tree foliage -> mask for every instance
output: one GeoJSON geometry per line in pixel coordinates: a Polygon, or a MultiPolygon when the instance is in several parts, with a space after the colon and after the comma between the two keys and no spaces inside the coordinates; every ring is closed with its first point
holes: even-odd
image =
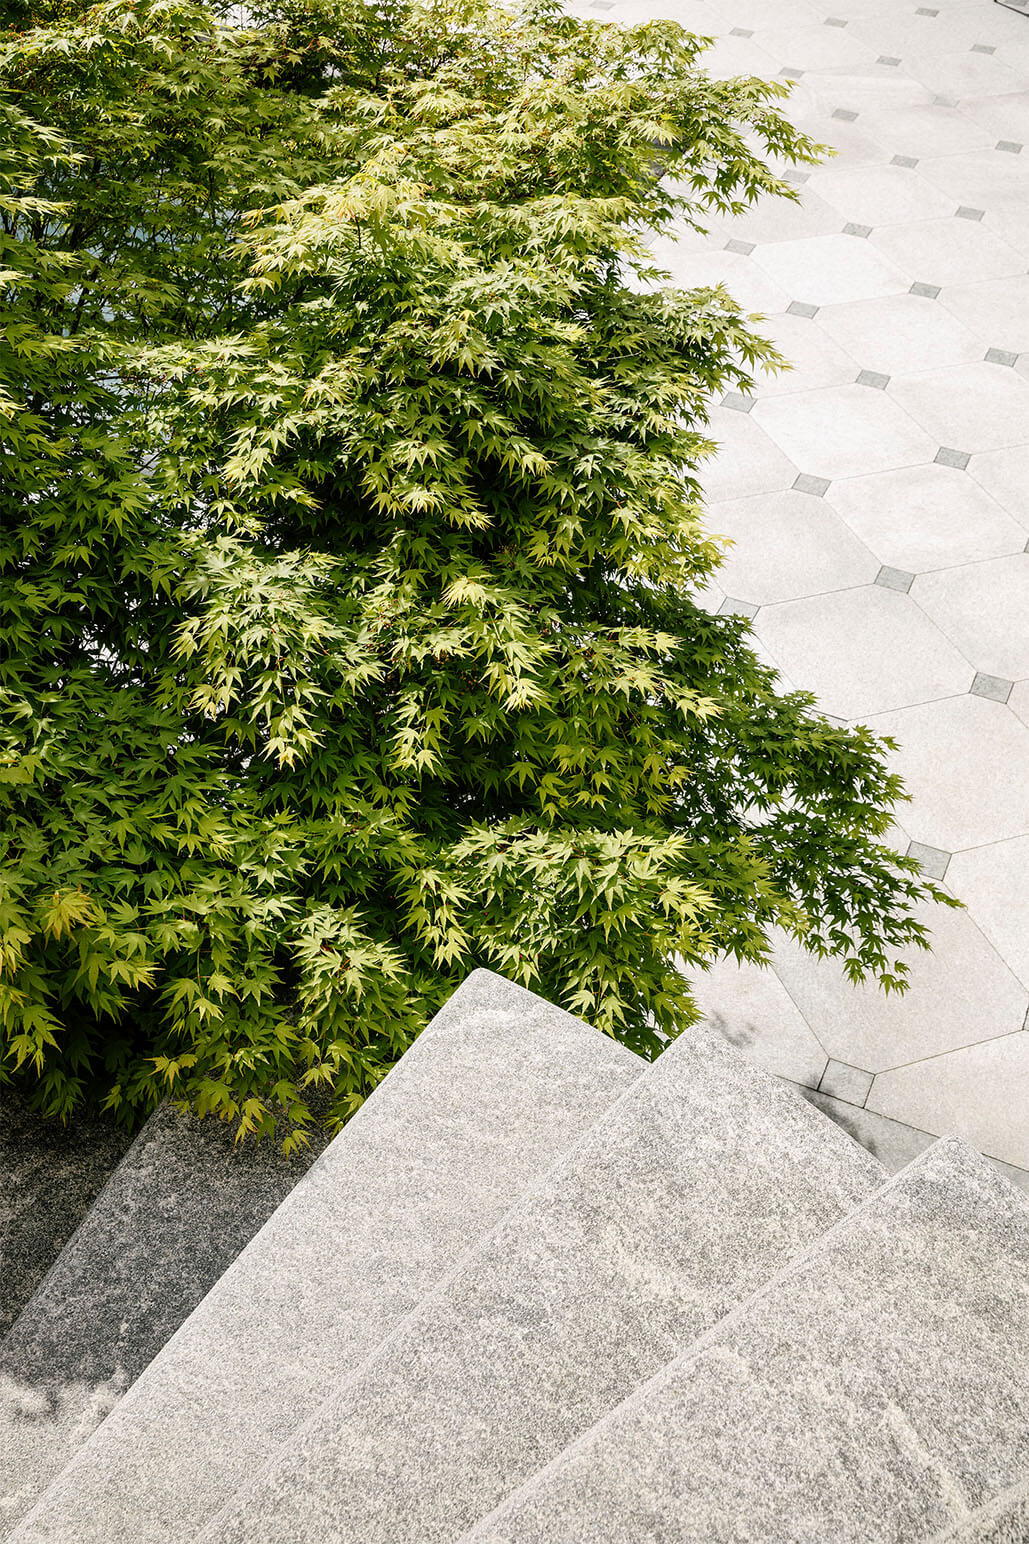
{"type": "Polygon", "coordinates": [[[351,1112],[469,968],[481,963],[525,983],[651,1056],[695,1017],[688,975],[720,952],[761,961],[774,925],[891,988],[904,982],[897,953],[924,940],[911,908],[930,889],[883,841],[901,788],[869,732],[830,725],[756,658],[745,621],[706,613],[696,596],[721,558],[700,509],[707,403],[781,360],[721,288],[677,292],[652,265],[652,233],[795,190],[769,167],[819,157],[782,113],[780,84],[707,78],[699,41],[667,21],[627,29],[565,17],[553,5],[274,3],[239,20],[191,0],[25,0],[0,46],[2,533],[0,1012],[6,1071],[49,1113],[98,1102],[134,1120],[164,1095],[262,1131],[280,1120],[298,1141],[320,1088],[334,1123],[351,1112]]]}

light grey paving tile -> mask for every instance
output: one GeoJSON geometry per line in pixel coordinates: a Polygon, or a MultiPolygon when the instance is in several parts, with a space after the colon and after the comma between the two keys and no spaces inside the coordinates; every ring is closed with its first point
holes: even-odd
{"type": "Polygon", "coordinates": [[[907,63],[909,58],[946,53],[962,46],[967,47],[979,36],[979,27],[973,27],[967,18],[951,14],[945,19],[925,14],[917,8],[897,7],[891,10],[883,10],[854,23],[853,31],[869,44],[902,56],[907,63]]]}
{"type": "Polygon", "coordinates": [[[964,1143],[937,1143],[782,1274],[650,1380],[466,1535],[460,1544],[637,1544],[643,1518],[650,1538],[684,1544],[831,1539],[837,1544],[915,1544],[960,1517],[991,1491],[1024,1479],[1029,1453],[1025,1424],[1012,1415],[1029,1400],[1027,1361],[1011,1351],[1029,1337],[1029,1302],[1023,1287],[1029,1262],[1029,1209],[1025,1198],[964,1143]]]}
{"type": "Polygon", "coordinates": [[[1025,443],[1029,421],[1029,382],[980,362],[893,380],[888,393],[932,437],[936,444],[955,447],[971,453],[982,452],[1025,443]]]}
{"type": "Polygon", "coordinates": [[[1029,731],[1008,707],[968,694],[878,715],[868,722],[874,733],[895,737],[899,747],[890,760],[904,779],[912,801],[903,807],[903,821],[913,840],[953,852],[1029,832],[1029,783],[1024,774],[1029,762],[1029,731]]]}
{"type": "Polygon", "coordinates": [[[831,1059],[825,1069],[819,1087],[821,1091],[835,1098],[859,1107],[863,1105],[873,1082],[873,1075],[859,1068],[831,1059]]]}
{"type": "Polygon", "coordinates": [[[889,1173],[896,1173],[929,1147],[937,1139],[934,1135],[837,1099],[815,1090],[794,1085],[800,1095],[839,1125],[856,1141],[875,1156],[889,1173]]]}
{"type": "MultiPolygon", "coordinates": [[[[942,290],[940,300],[942,305],[961,322],[982,346],[1018,352],[1029,350],[1029,274],[995,278],[965,285],[950,285],[942,290]]],[[[1025,195],[1029,201],[1029,187],[1025,195]]]]}
{"type": "Polygon", "coordinates": [[[948,874],[948,888],[965,903],[973,919],[1024,985],[1029,989],[1029,837],[1023,836],[954,854],[948,874]]]}
{"type": "Polygon", "coordinates": [[[932,463],[842,480],[833,485],[832,504],[865,545],[887,565],[914,573],[992,558],[1023,551],[1025,532],[978,484],[948,468],[932,463]]]}
{"type": "Polygon", "coordinates": [[[954,201],[925,180],[920,169],[916,171],[890,166],[885,167],[822,169],[812,177],[811,186],[818,195],[845,213],[848,219],[876,227],[944,216],[952,212],[954,201]]]}
{"type": "Polygon", "coordinates": [[[906,276],[867,243],[845,235],[838,228],[836,234],[809,237],[796,241],[784,241],[758,247],[755,260],[779,288],[795,300],[819,306],[900,293],[908,288],[906,276]]]}
{"type": "Polygon", "coordinates": [[[875,50],[857,37],[848,28],[830,28],[823,25],[790,29],[775,25],[761,29],[758,35],[762,46],[778,60],[786,60],[806,70],[845,70],[849,73],[858,73],[875,63],[875,50]]]}
{"type": "Polygon", "coordinates": [[[1029,193],[1029,167],[1012,157],[1000,155],[992,147],[951,155],[927,156],[921,163],[919,170],[922,177],[957,205],[991,208],[998,202],[1013,198],[1024,200],[1029,193]]]}
{"type": "Polygon", "coordinates": [[[858,385],[792,394],[788,397],[760,400],[750,416],[803,472],[834,479],[930,461],[940,440],[931,438],[895,401],[892,385],[887,393],[870,392],[858,385]]]}
{"type": "Polygon", "coordinates": [[[691,979],[696,1000],[707,1024],[766,1071],[798,1083],[818,1086],[827,1061],[826,1054],[773,969],[727,958],[716,961],[709,970],[696,972],[691,979]]]}
{"type": "MultiPolygon", "coordinates": [[[[830,1058],[876,1073],[1020,1029],[1029,999],[1026,989],[965,911],[925,903],[917,914],[931,930],[931,952],[911,950],[905,958],[910,970],[908,991],[886,994],[872,982],[854,986],[845,977],[839,959],[819,960],[784,935],[777,935],[774,958],[776,972],[830,1058]]],[[[924,1129],[936,1132],[942,1129],[931,1124],[924,1129]]]]}
{"type": "Polygon", "coordinates": [[[968,467],[969,475],[991,495],[997,503],[1025,529],[1029,531],[1029,444],[1020,444],[992,452],[973,456],[968,467]]]}
{"type": "Polygon", "coordinates": [[[786,313],[764,320],[761,329],[790,362],[794,368],[778,375],[763,374],[759,377],[758,390],[761,396],[785,395],[826,386],[844,385],[853,382],[858,367],[854,359],[833,341],[821,328],[818,321],[786,313]]]}
{"type": "Polygon", "coordinates": [[[979,672],[1011,681],[1029,677],[1029,553],[1022,553],[920,576],[912,587],[912,597],[979,672]]]}
{"type": "Polygon", "coordinates": [[[710,436],[718,442],[718,453],[703,463],[698,474],[708,500],[734,499],[760,493],[781,491],[791,486],[799,470],[756,423],[754,414],[741,414],[718,408],[711,412],[710,436]]]}
{"type": "Polygon", "coordinates": [[[1017,1032],[878,1075],[868,1099],[868,1107],[891,1118],[930,1130],[956,1134],[991,1156],[1023,1169],[1029,1168],[1029,1124],[1024,1115],[1029,1106],[1029,1033],[1017,1032]]]}
{"type": "Polygon", "coordinates": [[[745,311],[769,313],[785,310],[790,295],[771,281],[754,259],[732,251],[710,247],[702,251],[680,252],[674,239],[661,237],[652,242],[651,247],[656,262],[670,273],[676,286],[685,290],[722,284],[745,311]]]}
{"type": "Polygon", "coordinates": [[[85,1544],[146,1540],[146,1544],[176,1544],[194,1537],[228,1494],[248,1479],[348,1369],[356,1367],[460,1257],[640,1074],[642,1064],[613,1041],[502,979],[480,969],[468,978],[127,1393],[20,1527],[21,1537],[85,1544]]]}
{"type": "Polygon", "coordinates": [[[978,221],[948,218],[924,220],[878,228],[870,238],[872,244],[912,279],[938,287],[982,282],[991,279],[1024,273],[1027,264],[1023,254],[978,221]]]}
{"type": "Polygon", "coordinates": [[[932,105],[918,105],[887,109],[876,116],[874,130],[877,137],[895,151],[917,153],[922,150],[935,155],[953,154],[989,145],[992,136],[989,130],[973,120],[963,103],[961,109],[950,109],[932,105]]]}
{"type": "MultiPolygon", "coordinates": [[[[1025,140],[1029,123],[1029,100],[1024,90],[1007,95],[986,97],[967,100],[962,107],[962,115],[982,129],[986,145],[997,139],[1025,140]]],[[[941,145],[937,150],[938,154],[946,153],[941,145]]]]}
{"type": "Polygon", "coordinates": [[[867,115],[870,123],[878,122],[880,113],[892,109],[929,104],[933,95],[928,88],[908,75],[880,66],[858,75],[839,72],[812,77],[812,92],[827,110],[843,107],[867,115]]]}
{"type": "Polygon", "coordinates": [[[927,303],[917,294],[906,293],[875,299],[825,307],[819,314],[819,326],[866,369],[892,376],[955,364],[977,362],[983,358],[980,339],[950,315],[927,303]]]}
{"type": "Polygon", "coordinates": [[[800,239],[839,232],[841,220],[839,211],[805,187],[802,202],[795,203],[788,199],[768,197],[759,201],[754,208],[739,216],[725,216],[711,222],[710,231],[715,241],[733,238],[761,244],[800,239]]]}
{"type": "MultiPolygon", "coordinates": [[[[752,36],[747,38],[729,33],[717,37],[714,46],[703,54],[703,69],[712,79],[727,79],[742,75],[757,75],[763,78],[773,78],[778,68],[777,55],[762,46],[762,40],[752,36]]],[[[713,30],[708,22],[705,29],[708,34],[713,30]]]]}
{"type": "Polygon", "coordinates": [[[869,125],[860,120],[854,121],[841,120],[828,113],[820,112],[797,115],[791,112],[790,116],[800,130],[819,142],[831,145],[836,152],[831,164],[837,166],[885,164],[889,160],[890,150],[875,137],[874,125],[869,125]]]}
{"type": "Polygon", "coordinates": [[[961,101],[967,98],[1010,93],[1021,89],[1024,79],[1018,72],[1007,67],[1000,58],[974,54],[969,51],[954,51],[908,62],[913,76],[932,92],[947,94],[961,101]]]}
{"type": "Polygon", "coordinates": [[[907,596],[873,585],[767,607],[762,611],[758,631],[774,656],[797,684],[816,693],[823,710],[849,720],[968,690],[975,672],[907,596]]]}
{"type": "Polygon", "coordinates": [[[1007,705],[1020,721],[1029,729],[1029,680],[1014,683],[1007,705]]]}
{"type": "Polygon", "coordinates": [[[709,529],[728,536],[735,542],[719,571],[719,581],[729,593],[761,605],[872,582],[879,564],[835,514],[828,501],[792,489],[709,506],[707,522],[709,529]]]}
{"type": "Polygon", "coordinates": [[[329,1538],[336,1544],[447,1544],[639,1384],[882,1185],[884,1175],[874,1160],[773,1080],[763,1077],[718,1037],[697,1027],[668,1049],[637,1084],[523,1200],[354,1376],[338,1384],[333,1394],[251,1489],[202,1535],[206,1544],[279,1544],[282,1540],[329,1538]]]}

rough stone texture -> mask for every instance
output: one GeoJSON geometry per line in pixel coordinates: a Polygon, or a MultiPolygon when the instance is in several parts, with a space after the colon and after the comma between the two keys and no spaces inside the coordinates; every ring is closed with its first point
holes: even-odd
{"type": "Polygon", "coordinates": [[[931,1544],[1025,1544],[1029,1537],[1029,1479],[1007,1491],[982,1508],[967,1522],[936,1536],[931,1544]]]}
{"type": "Polygon", "coordinates": [[[643,1538],[670,1544],[786,1544],[822,1540],[845,1544],[920,1544],[968,1514],[1029,1470],[1029,1201],[958,1140],[949,1138],[930,1149],[780,1275],[626,1401],[468,1533],[464,1544],[636,1544],[643,1538]]]}
{"type": "Polygon", "coordinates": [[[224,1123],[183,1117],[166,1107],[152,1115],[0,1346],[0,1537],[4,1537],[77,1448],[100,1422],[306,1171],[314,1154],[287,1161],[272,1143],[239,1148],[224,1123]]]}
{"type": "Polygon", "coordinates": [[[5,1334],[88,1209],[129,1144],[129,1135],[108,1123],[78,1119],[66,1125],[36,1116],[13,1090],[5,1087],[0,1095],[0,1335],[5,1334]]]}
{"type": "Polygon", "coordinates": [[[18,1529],[15,1538],[59,1544],[184,1544],[314,1408],[347,1370],[356,1367],[455,1261],[643,1070],[637,1057],[564,1013],[488,972],[477,971],[463,985],[149,1367],[18,1529]]]}
{"type": "Polygon", "coordinates": [[[884,1171],[848,1137],[749,1063],[713,1031],[697,1029],[675,1043],[437,1291],[321,1409],[251,1490],[241,1494],[203,1537],[204,1544],[321,1544],[447,1544],[516,1485],[884,1181],[884,1171]]]}

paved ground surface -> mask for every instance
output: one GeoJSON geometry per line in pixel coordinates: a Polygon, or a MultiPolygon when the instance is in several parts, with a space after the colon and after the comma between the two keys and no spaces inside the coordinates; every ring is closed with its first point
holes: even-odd
{"type": "Polygon", "coordinates": [[[1029,1171],[1029,143],[1029,16],[980,0],[647,0],[579,0],[578,11],[630,23],[664,15],[717,40],[706,67],[715,75],[751,74],[796,81],[786,111],[802,130],[839,151],[824,167],[800,173],[802,205],[773,202],[658,250],[678,284],[723,283],[741,303],[767,317],[763,329],[796,365],[791,374],[763,378],[752,400],[728,400],[714,411],[713,434],[723,448],[705,475],[711,527],[736,541],[709,603],[753,616],[759,643],[789,683],[816,691],[825,713],[893,735],[912,801],[900,810],[898,838],[968,909],[933,914],[934,954],[913,961],[913,989],[902,999],[848,986],[837,968],[783,944],[773,972],[720,967],[700,985],[708,1012],[765,1065],[807,1089],[885,1157],[905,1161],[934,1135],[958,1133],[1003,1163],[1029,1171]]]}

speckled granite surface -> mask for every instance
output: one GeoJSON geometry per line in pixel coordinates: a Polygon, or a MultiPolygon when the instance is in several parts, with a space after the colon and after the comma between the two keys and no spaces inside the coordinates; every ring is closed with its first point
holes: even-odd
{"type": "Polygon", "coordinates": [[[465,1544],[711,1544],[923,1544],[1029,1472],[1029,1202],[972,1150],[953,1139],[936,1144],[778,1278],[642,1388],[466,1535],[465,1544]]]}
{"type": "Polygon", "coordinates": [[[128,1146],[129,1136],[109,1123],[79,1119],[64,1126],[57,1120],[43,1120],[31,1112],[12,1088],[0,1088],[0,1336],[6,1333],[83,1217],[128,1146]]]}
{"type": "Polygon", "coordinates": [[[972,1518],[936,1536],[931,1544],[1026,1544],[1029,1539],[1029,1473],[1025,1481],[1004,1492],[978,1511],[972,1518]]]}
{"type": "Polygon", "coordinates": [[[184,1544],[351,1368],[356,1367],[423,1295],[644,1069],[634,1055],[564,1013],[486,971],[472,974],[137,1382],[15,1533],[18,1541],[73,1544],[184,1544]]]}
{"type": "Polygon", "coordinates": [[[137,1137],[0,1346],[0,1538],[5,1535],[67,1459],[88,1436],[306,1171],[317,1151],[286,1161],[273,1143],[236,1147],[231,1129],[216,1121],[185,1118],[166,1108],[156,1112],[137,1137]]]}
{"type": "Polygon", "coordinates": [[[886,1180],[884,1170],[848,1137],[707,1030],[697,1029],[673,1045],[437,1292],[322,1409],[265,1475],[203,1536],[204,1544],[445,1544],[475,1519],[886,1180]]]}

